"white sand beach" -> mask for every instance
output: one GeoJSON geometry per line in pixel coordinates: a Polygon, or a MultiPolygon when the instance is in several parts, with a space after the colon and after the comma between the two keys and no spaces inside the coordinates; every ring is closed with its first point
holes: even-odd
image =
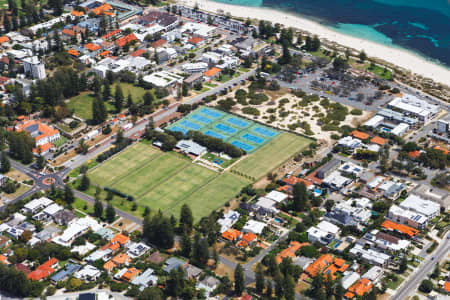
{"type": "Polygon", "coordinates": [[[436,81],[450,86],[450,69],[441,66],[425,59],[408,51],[391,47],[337,32],[315,22],[297,16],[291,15],[275,10],[265,8],[249,7],[221,3],[204,0],[181,0],[177,3],[193,7],[197,4],[199,8],[208,11],[215,13],[220,9],[225,13],[229,13],[233,16],[243,18],[248,18],[271,21],[273,23],[279,23],[285,26],[295,28],[315,34],[330,41],[335,42],[344,46],[353,48],[360,51],[364,50],[368,56],[376,57],[418,74],[432,79],[436,81]]]}

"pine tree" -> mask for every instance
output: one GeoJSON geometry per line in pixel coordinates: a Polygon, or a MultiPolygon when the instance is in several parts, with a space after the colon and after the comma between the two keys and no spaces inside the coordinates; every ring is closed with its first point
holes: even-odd
{"type": "Polygon", "coordinates": [[[98,218],[102,218],[103,214],[103,205],[99,199],[96,199],[94,206],[94,216],[98,218]]]}
{"type": "Polygon", "coordinates": [[[131,107],[133,103],[133,101],[131,93],[129,93],[127,99],[127,108],[131,107]]]}
{"type": "Polygon", "coordinates": [[[153,104],[155,101],[155,97],[153,93],[151,92],[147,92],[143,95],[144,105],[145,105],[149,106],[153,104]]]}
{"type": "Polygon", "coordinates": [[[11,31],[12,25],[10,19],[7,15],[6,12],[3,15],[3,22],[4,32],[7,33],[11,31]]]}
{"type": "Polygon", "coordinates": [[[10,163],[9,158],[8,158],[6,153],[2,151],[0,161],[0,173],[4,173],[2,174],[9,172],[11,167],[10,163]]]}
{"type": "Polygon", "coordinates": [[[302,182],[294,185],[293,194],[293,201],[294,207],[292,208],[296,211],[303,211],[305,210],[308,199],[308,193],[305,184],[302,182]]]}
{"type": "Polygon", "coordinates": [[[207,264],[209,258],[209,254],[208,243],[206,239],[201,237],[199,233],[197,233],[194,238],[193,253],[192,257],[195,262],[199,265],[203,266],[207,264]]]}
{"type": "Polygon", "coordinates": [[[191,239],[188,234],[183,234],[181,242],[181,255],[187,258],[190,258],[192,249],[192,244],[191,239]]]}
{"type": "Polygon", "coordinates": [[[74,194],[70,186],[69,185],[65,185],[65,196],[64,200],[67,204],[71,205],[75,200],[74,194]]]}
{"type": "Polygon", "coordinates": [[[26,165],[31,163],[32,162],[34,157],[31,149],[29,149],[25,144],[24,154],[22,159],[22,163],[26,164],[26,165]]]}
{"type": "Polygon", "coordinates": [[[256,292],[261,295],[264,289],[265,280],[264,273],[263,265],[260,263],[258,263],[255,274],[256,280],[256,292]]]}
{"type": "Polygon", "coordinates": [[[334,294],[335,300],[342,300],[345,292],[344,286],[343,288],[342,283],[340,279],[336,284],[334,294]]]}
{"type": "Polygon", "coordinates": [[[241,265],[242,264],[237,264],[237,265],[234,272],[235,283],[234,284],[234,291],[236,295],[240,296],[244,290],[245,288],[245,279],[243,269],[241,265]]]}
{"type": "Polygon", "coordinates": [[[110,84],[108,80],[106,80],[104,81],[103,92],[103,99],[104,101],[108,101],[111,95],[111,89],[110,84]]]}
{"type": "Polygon", "coordinates": [[[267,297],[271,298],[273,293],[272,286],[272,282],[269,280],[267,280],[266,283],[266,293],[265,293],[267,297]]]}
{"type": "Polygon", "coordinates": [[[123,107],[124,96],[123,95],[122,89],[120,85],[121,84],[117,84],[115,90],[115,94],[114,96],[115,100],[115,104],[116,112],[119,113],[120,113],[123,107]]]}
{"type": "Polygon", "coordinates": [[[294,300],[295,298],[295,289],[296,285],[294,280],[292,276],[290,275],[286,275],[284,281],[284,289],[283,287],[284,292],[284,296],[286,300],[294,300]]]}
{"type": "Polygon", "coordinates": [[[184,232],[188,234],[190,234],[192,230],[193,224],[193,217],[192,212],[188,204],[184,204],[181,209],[180,213],[179,224],[180,229],[184,232]]]}
{"type": "Polygon", "coordinates": [[[108,223],[112,223],[114,220],[116,216],[116,213],[113,207],[109,202],[106,209],[106,219],[108,223]]]}
{"type": "Polygon", "coordinates": [[[90,181],[87,175],[85,174],[84,174],[81,179],[80,185],[79,188],[81,191],[86,191],[90,186],[90,181]]]}

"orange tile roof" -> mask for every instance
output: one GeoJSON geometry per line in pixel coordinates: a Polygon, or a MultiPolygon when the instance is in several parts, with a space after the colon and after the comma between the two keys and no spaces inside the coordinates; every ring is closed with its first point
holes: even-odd
{"type": "Polygon", "coordinates": [[[84,15],[84,12],[75,10],[72,10],[71,14],[74,16],[79,17],[84,15]]]}
{"type": "Polygon", "coordinates": [[[27,275],[28,279],[38,281],[47,277],[56,271],[51,267],[54,265],[59,261],[55,258],[51,258],[51,259],[41,265],[35,270],[27,275]]]}
{"type": "Polygon", "coordinates": [[[449,150],[448,150],[444,148],[439,146],[434,146],[436,147],[432,147],[434,148],[432,149],[439,150],[445,154],[446,155],[450,154],[449,153],[449,150]]]}
{"type": "Polygon", "coordinates": [[[285,249],[280,252],[276,257],[276,261],[278,264],[282,262],[282,260],[289,257],[294,258],[297,251],[304,246],[309,245],[309,243],[300,243],[296,241],[291,241],[288,248],[285,249]]]}
{"type": "Polygon", "coordinates": [[[139,49],[130,54],[132,57],[136,57],[140,56],[145,53],[147,52],[143,49],[139,49]]]}
{"type": "Polygon", "coordinates": [[[84,46],[84,47],[90,51],[95,51],[100,49],[102,47],[98,45],[93,43],[89,43],[84,46]]]}
{"type": "Polygon", "coordinates": [[[157,48],[165,44],[167,41],[163,39],[160,39],[156,41],[151,44],[151,45],[153,48],[157,48]]]}
{"type": "Polygon", "coordinates": [[[129,261],[129,257],[128,255],[124,253],[121,253],[112,258],[113,263],[115,263],[117,265],[121,265],[127,263],[129,261]]]}
{"type": "Polygon", "coordinates": [[[378,136],[373,137],[370,141],[372,143],[377,144],[381,146],[384,146],[387,142],[387,140],[378,136]]]}
{"type": "Polygon", "coordinates": [[[192,38],[191,38],[187,41],[192,44],[197,44],[203,41],[203,39],[199,37],[194,37],[192,38]]]}
{"type": "Polygon", "coordinates": [[[116,244],[108,244],[110,245],[106,248],[112,249],[110,250],[114,251],[120,248],[122,246],[118,243],[114,243],[116,244]]]}
{"type": "Polygon", "coordinates": [[[134,268],[129,268],[122,276],[121,278],[124,280],[129,282],[130,281],[134,279],[140,272],[140,270],[133,267],[134,268]]]}
{"type": "Polygon", "coordinates": [[[350,292],[346,292],[344,295],[345,298],[352,299],[355,295],[354,294],[350,292]]]}
{"type": "Polygon", "coordinates": [[[329,266],[323,271],[324,278],[328,278],[326,277],[329,276],[334,280],[336,277],[335,273],[338,271],[338,267],[337,269],[336,265],[333,264],[329,266]]]}
{"type": "Polygon", "coordinates": [[[237,239],[241,236],[241,232],[237,230],[233,229],[229,229],[222,233],[222,237],[230,241],[233,241],[237,239]]]}
{"type": "Polygon", "coordinates": [[[9,263],[6,256],[5,256],[1,254],[0,255],[0,262],[4,264],[9,264],[9,263]]]}
{"type": "Polygon", "coordinates": [[[338,269],[338,271],[342,273],[346,271],[348,269],[349,265],[348,264],[344,264],[343,266],[338,269]]]}
{"type": "Polygon", "coordinates": [[[311,181],[301,178],[294,176],[290,176],[288,177],[283,179],[283,182],[287,184],[292,185],[292,186],[298,183],[299,183],[303,182],[307,188],[313,184],[311,181]]]}
{"type": "Polygon", "coordinates": [[[211,69],[207,70],[204,74],[205,76],[210,77],[214,76],[220,72],[222,70],[216,67],[212,67],[211,69]]]}
{"type": "Polygon", "coordinates": [[[324,254],[309,265],[308,266],[305,270],[311,277],[314,277],[331,263],[333,260],[332,256],[328,254],[324,254]]]}
{"type": "Polygon", "coordinates": [[[44,153],[53,147],[55,146],[51,143],[46,143],[44,144],[34,148],[33,151],[33,153],[39,154],[44,153]]]}
{"type": "Polygon", "coordinates": [[[334,260],[334,264],[339,267],[341,267],[345,264],[345,260],[340,258],[335,258],[334,260]]]}
{"type": "Polygon", "coordinates": [[[256,240],[257,239],[257,235],[253,233],[247,233],[242,236],[242,240],[244,240],[249,243],[250,243],[256,240]]]}
{"type": "Polygon", "coordinates": [[[69,52],[67,53],[73,56],[79,56],[80,54],[77,50],[73,49],[70,49],[66,52],[69,52]]]}
{"type": "Polygon", "coordinates": [[[450,281],[446,281],[444,284],[444,290],[445,290],[450,293],[450,281]]]}
{"type": "Polygon", "coordinates": [[[366,278],[362,278],[355,284],[348,289],[348,291],[359,296],[363,296],[366,293],[370,291],[373,286],[373,284],[366,278]]]}
{"type": "Polygon", "coordinates": [[[16,126],[16,131],[20,132],[24,130],[29,127],[37,124],[37,130],[41,133],[40,135],[35,137],[35,141],[38,141],[44,138],[52,136],[57,134],[60,132],[56,129],[53,129],[53,128],[47,125],[35,120],[31,120],[27,122],[25,122],[16,126]]]}
{"type": "Polygon", "coordinates": [[[355,130],[349,135],[353,135],[352,136],[361,140],[365,140],[369,138],[369,134],[359,131],[355,130]]]}
{"type": "Polygon", "coordinates": [[[248,242],[244,240],[240,240],[236,245],[237,246],[243,248],[247,247],[249,244],[248,242]]]}
{"type": "Polygon", "coordinates": [[[10,40],[9,37],[5,36],[1,36],[3,37],[0,37],[0,44],[7,42],[10,40]]]}
{"type": "Polygon", "coordinates": [[[121,33],[121,29],[117,29],[115,30],[110,32],[106,34],[101,38],[106,39],[107,39],[114,36],[114,35],[119,34],[121,33]]]}
{"type": "Polygon", "coordinates": [[[104,264],[103,268],[108,271],[110,271],[116,267],[116,264],[111,260],[110,260],[104,264]]]}
{"type": "Polygon", "coordinates": [[[421,152],[418,150],[414,151],[412,151],[408,152],[408,155],[412,158],[417,158],[420,156],[421,152]]]}
{"type": "Polygon", "coordinates": [[[70,29],[64,29],[63,28],[62,33],[73,37],[76,36],[76,35],[75,31],[74,31],[70,29]]]}
{"type": "Polygon", "coordinates": [[[120,38],[115,41],[118,46],[121,47],[125,46],[126,44],[131,42],[137,40],[136,36],[132,33],[129,34],[120,38]]]}
{"type": "Polygon", "coordinates": [[[288,193],[291,193],[292,187],[289,185],[283,185],[285,186],[281,186],[277,188],[277,191],[288,193]]]}
{"type": "Polygon", "coordinates": [[[99,15],[108,11],[112,9],[112,6],[106,3],[102,5],[91,10],[91,11],[95,13],[93,14],[99,15]]]}
{"type": "Polygon", "coordinates": [[[416,229],[402,224],[398,224],[389,220],[385,220],[382,224],[381,226],[386,229],[399,231],[400,232],[406,234],[411,237],[412,237],[419,233],[419,230],[416,229]]]}
{"type": "Polygon", "coordinates": [[[110,16],[115,16],[115,14],[116,13],[107,11],[102,14],[110,16]]]}
{"type": "Polygon", "coordinates": [[[116,234],[111,241],[112,244],[118,243],[123,246],[124,245],[130,241],[130,238],[127,236],[123,234],[119,233],[120,234],[116,234]]]}
{"type": "Polygon", "coordinates": [[[106,50],[102,52],[101,51],[100,56],[105,57],[110,56],[113,54],[108,50],[106,50]]]}

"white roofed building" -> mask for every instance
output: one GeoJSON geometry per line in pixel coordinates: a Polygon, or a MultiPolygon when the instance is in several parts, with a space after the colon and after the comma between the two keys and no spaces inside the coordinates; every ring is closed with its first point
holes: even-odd
{"type": "Polygon", "coordinates": [[[253,233],[257,235],[261,235],[262,232],[266,225],[265,223],[253,220],[248,220],[244,227],[243,227],[242,231],[245,232],[253,233]]]}
{"type": "Polygon", "coordinates": [[[401,111],[405,114],[410,115],[416,117],[423,122],[426,122],[431,119],[439,113],[441,109],[439,105],[432,104],[424,100],[420,99],[413,95],[406,94],[401,97],[398,97],[391,101],[388,105],[389,108],[395,108],[401,111]]]}
{"type": "Polygon", "coordinates": [[[183,81],[183,77],[167,71],[159,71],[161,72],[156,72],[149,75],[143,77],[144,81],[153,85],[156,87],[163,88],[167,88],[172,86],[178,83],[181,84],[183,81]]]}

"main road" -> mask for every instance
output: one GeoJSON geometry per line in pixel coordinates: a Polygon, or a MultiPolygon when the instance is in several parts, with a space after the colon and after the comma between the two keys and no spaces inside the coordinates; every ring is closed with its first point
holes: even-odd
{"type": "Polygon", "coordinates": [[[427,274],[431,273],[437,263],[446,258],[449,252],[450,248],[450,232],[444,236],[443,241],[434,252],[430,254],[428,258],[419,266],[419,269],[414,272],[397,290],[396,294],[392,298],[392,300],[405,300],[409,296],[413,294],[419,285],[421,281],[427,278],[427,274]]]}

